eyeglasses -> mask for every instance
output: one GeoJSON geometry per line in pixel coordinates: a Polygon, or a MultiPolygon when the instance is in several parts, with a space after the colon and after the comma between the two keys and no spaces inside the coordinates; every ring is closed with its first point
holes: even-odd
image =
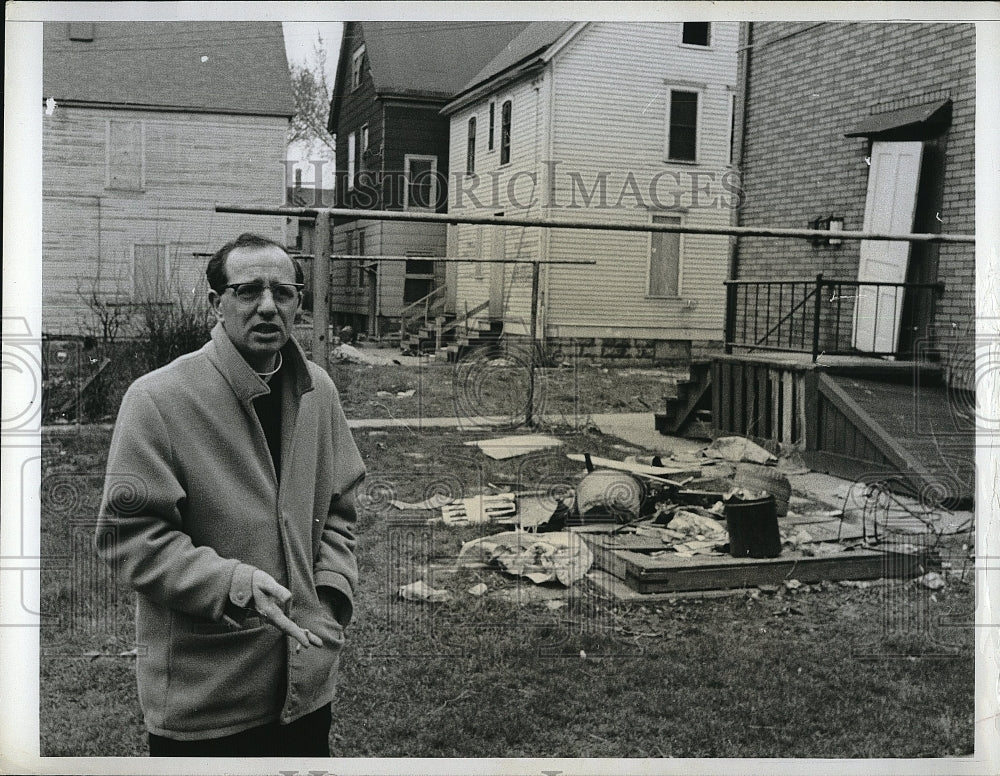
{"type": "Polygon", "coordinates": [[[279,305],[285,305],[294,303],[305,284],[295,283],[277,283],[266,286],[258,282],[246,282],[248,283],[229,284],[223,287],[227,289],[232,288],[238,301],[247,305],[257,303],[262,297],[265,288],[269,288],[274,302],[279,305]]]}

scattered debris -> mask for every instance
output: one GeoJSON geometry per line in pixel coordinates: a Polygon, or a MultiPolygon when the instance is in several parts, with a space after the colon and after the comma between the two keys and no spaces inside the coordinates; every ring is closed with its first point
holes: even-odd
{"type": "Polygon", "coordinates": [[[791,493],[791,486],[787,476],[771,467],[748,463],[739,463],[735,468],[733,480],[737,486],[762,491],[774,496],[777,516],[782,517],[787,515],[791,493]]]}
{"type": "Polygon", "coordinates": [[[441,493],[435,493],[430,497],[420,502],[407,502],[399,500],[394,500],[390,502],[391,506],[400,510],[435,510],[453,502],[454,498],[448,495],[441,493]]]}
{"type": "Polygon", "coordinates": [[[537,534],[520,531],[510,531],[473,540],[464,544],[458,556],[458,566],[484,562],[498,565],[509,573],[529,579],[537,584],[556,580],[568,587],[585,575],[593,563],[593,555],[584,541],[575,534],[564,532],[537,534]]]}
{"type": "Polygon", "coordinates": [[[798,590],[803,587],[802,583],[796,579],[788,579],[783,582],[785,589],[792,591],[798,590]]]}
{"type": "Polygon", "coordinates": [[[557,610],[566,607],[566,602],[562,600],[556,600],[554,599],[552,600],[545,601],[544,606],[551,610],[557,610]]]}
{"type": "Polygon", "coordinates": [[[565,516],[572,510],[575,500],[573,492],[569,491],[562,500],[555,494],[533,495],[517,495],[517,523],[521,529],[537,529],[551,523],[556,515],[561,513],[565,516]]]}
{"type": "Polygon", "coordinates": [[[525,455],[540,450],[563,445],[562,441],[553,437],[541,435],[516,435],[501,438],[466,442],[466,445],[479,447],[485,455],[496,460],[500,460],[525,455]]]}
{"type": "Polygon", "coordinates": [[[516,509],[513,492],[493,495],[481,495],[445,504],[440,507],[442,514],[440,521],[448,525],[466,525],[501,522],[508,523],[515,522],[516,509]]]}
{"type": "Polygon", "coordinates": [[[746,461],[752,463],[765,464],[777,460],[775,456],[760,446],[744,437],[720,437],[713,441],[711,445],[705,449],[704,453],[706,457],[736,462],[746,461]]]}
{"type": "Polygon", "coordinates": [[[643,497],[642,486],[628,473],[606,469],[600,469],[587,474],[576,487],[576,503],[580,520],[594,518],[625,522],[638,517],[643,497]]]}
{"type": "Polygon", "coordinates": [[[398,365],[401,363],[397,359],[393,359],[373,354],[366,353],[350,344],[342,343],[334,348],[332,352],[332,356],[334,360],[373,366],[380,365],[398,365]]]}
{"type": "Polygon", "coordinates": [[[399,398],[407,398],[412,397],[415,393],[415,389],[410,389],[408,390],[395,392],[387,390],[380,390],[376,391],[376,396],[382,398],[392,397],[399,398]]]}
{"type": "Polygon", "coordinates": [[[422,580],[420,580],[399,588],[399,597],[409,601],[425,601],[433,603],[443,602],[451,600],[451,595],[450,591],[442,589],[435,589],[422,580]]]}
{"type": "Polygon", "coordinates": [[[945,588],[946,584],[944,578],[936,572],[929,572],[913,580],[918,584],[930,590],[940,590],[945,588]]]}
{"type": "Polygon", "coordinates": [[[479,583],[470,588],[466,591],[471,595],[477,597],[481,596],[488,592],[488,586],[484,583],[479,583]]]}
{"type": "Polygon", "coordinates": [[[678,485],[682,484],[665,479],[662,475],[681,474],[690,475],[693,467],[687,466],[683,467],[677,466],[654,466],[635,462],[621,461],[583,454],[568,454],[567,456],[570,460],[587,463],[588,459],[593,466],[627,472],[631,474],[660,479],[665,482],[678,485]]]}

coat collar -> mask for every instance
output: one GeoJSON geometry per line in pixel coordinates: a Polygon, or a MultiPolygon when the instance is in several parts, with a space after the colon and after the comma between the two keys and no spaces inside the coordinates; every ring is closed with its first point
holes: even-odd
{"type": "MultiPolygon", "coordinates": [[[[246,402],[269,392],[269,388],[240,354],[226,332],[222,323],[218,322],[211,331],[211,340],[206,347],[208,357],[219,369],[233,389],[240,401],[246,402]]],[[[290,337],[281,350],[284,366],[288,373],[293,392],[297,397],[314,389],[304,353],[294,337],[290,337]]]]}

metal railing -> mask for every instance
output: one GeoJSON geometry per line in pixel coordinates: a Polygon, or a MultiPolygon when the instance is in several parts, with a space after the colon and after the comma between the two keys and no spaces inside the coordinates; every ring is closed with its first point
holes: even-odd
{"type": "Polygon", "coordinates": [[[400,343],[402,344],[409,333],[418,331],[421,327],[430,325],[431,313],[439,311],[443,302],[442,298],[446,292],[446,287],[439,286],[423,297],[411,303],[403,308],[400,315],[400,343]]]}
{"type": "Polygon", "coordinates": [[[813,279],[779,280],[725,280],[727,292],[725,340],[725,352],[732,353],[735,347],[744,352],[764,351],[811,354],[814,361],[822,354],[904,358],[908,356],[917,340],[929,333],[936,302],[944,290],[944,283],[897,283],[850,280],[828,280],[820,273],[813,279]]]}

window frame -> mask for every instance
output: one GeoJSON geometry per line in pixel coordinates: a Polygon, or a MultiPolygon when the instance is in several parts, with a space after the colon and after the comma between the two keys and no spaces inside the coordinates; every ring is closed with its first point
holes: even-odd
{"type": "Polygon", "coordinates": [[[438,159],[437,155],[417,154],[404,154],[403,196],[403,211],[434,212],[436,209],[433,204],[429,206],[414,206],[409,202],[410,186],[410,170],[412,161],[431,161],[431,188],[429,202],[436,204],[439,197],[437,172],[438,168],[438,159]]]}
{"type": "MultiPolygon", "coordinates": [[[[652,271],[652,255],[653,241],[658,234],[666,234],[649,231],[645,292],[645,298],[653,300],[677,300],[682,297],[683,287],[685,240],[685,233],[677,233],[678,245],[677,253],[676,292],[672,294],[653,294],[651,289],[652,271]]],[[[656,224],[658,219],[672,219],[677,221],[677,225],[683,226],[686,220],[684,211],[655,211],[650,213],[650,224],[656,224]]]]}
{"type": "Polygon", "coordinates": [[[679,46],[699,50],[705,50],[713,48],[712,22],[682,22],[681,25],[679,46]],[[706,36],[708,41],[704,44],[685,42],[684,37],[685,30],[688,24],[700,24],[703,23],[707,25],[706,36]]]}
{"type": "Polygon", "coordinates": [[[353,92],[359,89],[363,80],[363,62],[366,52],[366,45],[362,44],[352,55],[351,76],[351,91],[353,92]]]}
{"type": "Polygon", "coordinates": [[[727,159],[726,166],[733,167],[735,156],[734,149],[736,138],[736,92],[732,90],[728,90],[728,108],[729,112],[728,119],[729,132],[728,139],[728,145],[726,159],[727,159]]]}
{"type": "Polygon", "coordinates": [[[682,164],[700,164],[702,157],[702,141],[704,88],[699,85],[673,83],[666,85],[666,105],[664,151],[664,160],[669,163],[682,164]],[[675,93],[691,93],[696,94],[694,159],[675,158],[670,155],[671,130],[673,106],[673,95],[675,93]]]}
{"type": "Polygon", "coordinates": [[[501,167],[510,163],[511,159],[512,131],[512,99],[507,99],[502,103],[501,108],[500,153],[499,163],[501,167]]]}

